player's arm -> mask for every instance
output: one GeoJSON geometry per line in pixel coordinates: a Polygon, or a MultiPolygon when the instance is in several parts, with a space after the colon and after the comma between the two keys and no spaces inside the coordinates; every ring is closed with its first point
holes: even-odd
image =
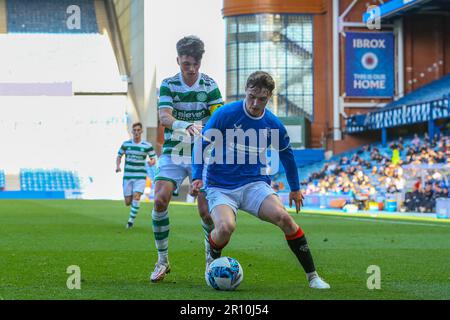
{"type": "Polygon", "coordinates": [[[148,152],[147,153],[148,158],[149,156],[149,160],[147,161],[149,166],[151,166],[155,165],[156,161],[156,154],[154,149],[152,145],[151,144],[148,152]]]}
{"type": "Polygon", "coordinates": [[[298,172],[297,167],[292,149],[290,145],[290,139],[288,135],[285,127],[280,123],[279,132],[279,142],[278,147],[279,151],[280,159],[285,170],[289,186],[291,191],[289,195],[289,203],[291,208],[294,201],[296,208],[297,214],[303,204],[303,196],[300,190],[300,186],[298,172]]]}
{"type": "Polygon", "coordinates": [[[166,107],[162,109],[160,106],[159,112],[159,116],[161,125],[167,128],[174,130],[185,130],[192,136],[200,133],[203,127],[199,124],[194,124],[186,121],[178,120],[172,115],[172,109],[166,107]]]}
{"type": "Polygon", "coordinates": [[[121,172],[121,167],[120,169],[121,161],[122,157],[124,153],[124,150],[123,145],[122,145],[118,152],[118,154],[116,158],[116,169],[115,171],[116,173],[121,172]]]}
{"type": "Polygon", "coordinates": [[[205,153],[206,148],[210,147],[211,141],[209,135],[211,129],[216,129],[220,130],[219,120],[220,116],[219,113],[215,113],[208,121],[203,129],[201,136],[194,140],[194,145],[192,155],[192,189],[194,193],[199,191],[203,187],[202,176],[204,164],[203,156],[205,153]]]}

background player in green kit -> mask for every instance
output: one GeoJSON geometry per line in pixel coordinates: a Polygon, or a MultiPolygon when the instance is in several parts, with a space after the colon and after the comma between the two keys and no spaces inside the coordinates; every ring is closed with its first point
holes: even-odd
{"type": "MultiPolygon", "coordinates": [[[[180,67],[180,72],[174,76],[163,80],[161,85],[158,105],[160,121],[165,128],[164,135],[164,143],[162,153],[158,161],[158,171],[155,181],[155,201],[152,216],[155,241],[158,252],[158,260],[150,277],[152,282],[161,281],[170,270],[168,254],[169,221],[168,208],[172,195],[177,195],[179,187],[187,176],[191,181],[191,153],[193,142],[193,136],[199,133],[206,122],[214,111],[224,103],[216,82],[206,75],[199,72],[204,51],[204,43],[196,36],[187,36],[177,42],[177,62],[180,67]]],[[[206,239],[215,226],[209,214],[205,194],[201,192],[198,195],[198,207],[205,235],[205,250],[207,255],[209,251],[209,243],[206,239]]]]}
{"type": "Polygon", "coordinates": [[[132,130],[133,138],[124,142],[119,149],[116,161],[116,173],[121,171],[120,167],[122,156],[125,155],[125,161],[123,181],[123,188],[124,198],[126,206],[131,206],[129,218],[126,227],[128,229],[133,227],[135,219],[138,213],[139,207],[139,203],[141,196],[144,191],[146,182],[146,169],[145,165],[146,157],[149,157],[148,165],[151,166],[155,165],[156,161],[156,155],[153,146],[148,142],[142,141],[141,136],[143,132],[143,128],[141,123],[133,123],[132,130]]]}

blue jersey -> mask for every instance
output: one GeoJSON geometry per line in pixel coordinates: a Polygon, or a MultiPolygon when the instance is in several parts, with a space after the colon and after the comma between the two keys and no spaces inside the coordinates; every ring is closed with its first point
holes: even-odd
{"type": "MultiPolygon", "coordinates": [[[[202,178],[203,162],[202,155],[207,153],[207,146],[212,145],[211,161],[208,165],[206,181],[206,186],[230,189],[234,189],[256,181],[264,181],[270,184],[271,180],[269,174],[275,174],[274,170],[267,172],[268,166],[267,150],[269,146],[278,151],[279,157],[285,169],[291,192],[300,190],[297,168],[286,129],[280,120],[270,110],[265,109],[264,114],[257,118],[250,115],[245,108],[244,101],[238,101],[226,105],[215,112],[204,127],[202,143],[200,145],[200,139],[195,143],[193,155],[192,176],[194,180],[202,178]]],[[[278,158],[273,156],[272,152],[270,168],[277,168],[278,158]]]]}

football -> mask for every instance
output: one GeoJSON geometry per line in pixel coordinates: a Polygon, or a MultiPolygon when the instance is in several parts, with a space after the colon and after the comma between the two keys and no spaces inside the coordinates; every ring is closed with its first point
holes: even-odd
{"type": "Polygon", "coordinates": [[[233,258],[227,257],[222,257],[215,260],[210,264],[205,276],[206,281],[209,286],[217,290],[231,291],[236,289],[243,280],[243,270],[241,266],[237,260],[233,258]]]}

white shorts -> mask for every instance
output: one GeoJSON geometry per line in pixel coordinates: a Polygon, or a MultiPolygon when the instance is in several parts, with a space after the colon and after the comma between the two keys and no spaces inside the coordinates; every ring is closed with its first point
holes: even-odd
{"type": "Polygon", "coordinates": [[[238,209],[245,211],[259,218],[259,210],[264,200],[269,196],[276,193],[265,181],[258,181],[256,182],[247,184],[236,189],[228,189],[213,187],[208,187],[206,190],[209,209],[210,213],[217,205],[226,205],[232,208],[236,216],[236,214],[238,209]]]}
{"type": "Polygon", "coordinates": [[[135,193],[138,192],[142,194],[144,191],[146,184],[146,180],[144,179],[124,179],[123,182],[123,193],[125,197],[131,196],[135,193]]]}
{"type": "MultiPolygon", "coordinates": [[[[166,154],[161,156],[158,160],[157,167],[158,165],[155,181],[161,180],[166,181],[170,181],[174,184],[175,188],[173,195],[177,196],[179,192],[179,189],[185,179],[189,177],[189,183],[193,182],[192,181],[192,169],[191,158],[184,158],[185,161],[178,161],[181,163],[174,163],[172,159],[171,155],[166,154]]],[[[204,166],[202,177],[203,183],[205,183],[206,174],[207,170],[207,166],[204,166]]]]}

